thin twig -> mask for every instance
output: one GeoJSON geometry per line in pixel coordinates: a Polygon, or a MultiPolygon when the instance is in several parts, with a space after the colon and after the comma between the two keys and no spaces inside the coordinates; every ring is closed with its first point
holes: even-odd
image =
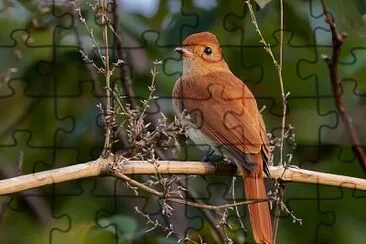
{"type": "Polygon", "coordinates": [[[338,68],[340,51],[341,51],[341,47],[345,41],[347,36],[345,33],[340,34],[337,30],[334,16],[327,10],[324,0],[320,0],[323,8],[323,12],[325,16],[325,22],[329,25],[332,37],[332,57],[323,56],[323,58],[326,62],[329,70],[330,80],[332,87],[335,103],[336,106],[345,125],[347,133],[351,140],[352,144],[352,148],[364,172],[366,172],[366,156],[361,144],[359,137],[353,122],[352,117],[348,113],[346,106],[342,98],[342,86],[338,68]]]}
{"type": "Polygon", "coordinates": [[[103,39],[105,47],[104,56],[104,61],[103,61],[105,69],[105,88],[107,108],[104,112],[105,134],[105,140],[104,144],[103,153],[102,152],[103,157],[107,157],[111,152],[112,144],[114,139],[113,136],[113,121],[114,114],[112,110],[112,104],[111,89],[110,78],[112,74],[110,69],[109,52],[108,29],[107,16],[106,18],[108,4],[108,0],[100,0],[101,13],[100,13],[100,19],[103,25],[103,39]]]}
{"type": "Polygon", "coordinates": [[[278,186],[278,191],[277,196],[278,194],[278,199],[274,215],[274,219],[273,232],[274,233],[273,238],[273,244],[276,244],[278,232],[279,227],[279,223],[281,212],[281,205],[284,195],[286,185],[285,184],[281,182],[277,182],[278,186]]]}
{"type": "Polygon", "coordinates": [[[128,102],[132,107],[134,109],[138,109],[139,105],[135,100],[136,96],[135,92],[132,85],[133,83],[132,81],[130,68],[126,61],[127,60],[127,56],[125,52],[124,51],[123,52],[121,39],[119,38],[120,34],[120,16],[119,12],[118,1],[114,1],[113,22],[114,40],[116,47],[118,59],[124,61],[119,65],[120,73],[121,84],[124,92],[127,97],[128,102]]]}
{"type": "Polygon", "coordinates": [[[245,4],[247,4],[251,20],[252,20],[252,24],[253,24],[257,32],[260,37],[260,42],[263,46],[265,50],[270,56],[273,62],[276,67],[276,69],[280,69],[278,67],[279,65],[271,49],[271,47],[269,43],[267,43],[258,25],[256,17],[251,3],[250,0],[244,0],[245,4]]]}
{"type": "MultiPolygon", "coordinates": [[[[91,79],[93,83],[96,94],[101,104],[104,111],[106,111],[107,107],[106,95],[99,82],[98,73],[97,75],[96,69],[93,69],[91,64],[90,63],[84,62],[84,66],[91,79]]],[[[117,137],[124,148],[128,147],[129,143],[124,130],[121,128],[116,132],[117,136],[117,137]]],[[[79,22],[75,22],[74,25],[74,30],[77,43],[78,47],[81,52],[85,54],[86,53],[83,47],[78,27],[79,22]]],[[[79,17],[80,19],[81,12],[76,12],[74,8],[73,12],[75,17],[79,17]]]]}
{"type": "Polygon", "coordinates": [[[181,243],[183,240],[185,244],[187,242],[195,244],[203,244],[201,236],[200,238],[201,242],[197,242],[189,238],[189,234],[187,233],[188,234],[184,237],[180,236],[176,231],[175,232],[172,225],[165,226],[158,221],[157,219],[155,220],[154,220],[147,214],[146,214],[143,212],[137,207],[135,207],[135,211],[142,216],[147,220],[146,224],[151,224],[153,227],[145,231],[145,233],[149,232],[157,228],[159,228],[163,230],[165,232],[167,232],[166,238],[170,237],[173,233],[177,238],[177,243],[181,243]]]}
{"type": "MultiPolygon", "coordinates": [[[[123,89],[125,97],[127,98],[127,103],[135,110],[141,110],[140,106],[136,99],[136,95],[133,86],[130,67],[128,63],[126,62],[127,58],[126,52],[123,51],[122,46],[122,42],[120,36],[120,14],[118,5],[118,1],[114,1],[114,4],[112,25],[109,25],[110,30],[114,35],[114,41],[116,48],[118,59],[120,74],[121,85],[123,89]]],[[[152,125],[156,128],[155,124],[158,124],[158,119],[155,117],[146,114],[146,110],[149,104],[144,104],[143,112],[142,112],[146,124],[152,123],[152,125]]],[[[152,99],[151,94],[155,91],[155,77],[157,73],[156,69],[156,65],[154,62],[154,68],[155,72],[151,72],[153,73],[152,85],[149,87],[150,93],[149,98],[147,99],[150,103],[152,99]]],[[[159,157],[163,159],[168,159],[166,151],[160,150],[156,150],[159,157]]],[[[165,220],[173,225],[174,219],[172,218],[165,218],[165,220]]],[[[122,110],[123,107],[120,101],[118,101],[122,110]]],[[[207,211],[203,210],[206,217],[207,215],[207,211]]],[[[177,182],[178,188],[181,186],[179,182],[177,182]]],[[[180,219],[178,225],[183,223],[180,219]]],[[[176,207],[175,212],[180,211],[176,207]]],[[[216,234],[220,237],[220,232],[216,234]]],[[[140,121],[143,123],[144,121],[140,121]]],[[[144,179],[145,181],[148,179],[144,179]]],[[[184,212],[184,210],[181,211],[184,212]]]]}
{"type": "Polygon", "coordinates": [[[0,223],[4,221],[3,220],[5,215],[5,213],[13,197],[12,195],[8,195],[0,206],[0,223]]]}
{"type": "MultiPolygon", "coordinates": [[[[90,29],[88,25],[87,24],[86,20],[83,16],[81,12],[81,8],[76,5],[75,0],[71,0],[71,6],[75,7],[74,8],[74,11],[78,14],[80,22],[84,25],[84,27],[88,34],[92,42],[93,50],[96,50],[98,55],[98,59],[99,57],[101,61],[104,65],[104,60],[100,46],[98,42],[95,37],[93,29],[90,29]]],[[[91,60],[90,61],[90,62],[98,72],[103,73],[105,72],[103,68],[99,67],[91,60]]],[[[84,58],[89,61],[89,58],[81,53],[83,57],[84,58]]]]}
{"type": "MultiPolygon", "coordinates": [[[[240,226],[244,232],[248,232],[247,231],[242,220],[242,217],[241,217],[237,206],[235,206],[235,211],[238,221],[239,219],[240,226]]],[[[233,201],[235,204],[235,185],[236,179],[235,175],[232,179],[232,184],[231,189],[233,201]]]]}
{"type": "MultiPolygon", "coordinates": [[[[284,159],[284,155],[285,132],[286,120],[287,100],[287,96],[290,94],[285,94],[284,85],[282,74],[283,66],[283,42],[284,38],[283,34],[284,26],[284,11],[283,0],[280,0],[280,42],[279,63],[276,59],[273,53],[269,43],[267,43],[258,25],[255,13],[251,4],[249,0],[245,0],[246,5],[247,4],[252,22],[254,24],[255,28],[259,35],[261,40],[259,42],[263,44],[264,48],[269,54],[277,70],[278,77],[280,85],[280,89],[282,100],[283,107],[282,108],[281,132],[280,143],[280,158],[279,165],[287,165],[284,159]]],[[[279,218],[275,214],[274,230],[277,231],[279,223],[279,218]]],[[[278,201],[275,213],[280,212],[277,214],[279,217],[281,209],[278,201]]],[[[274,242],[275,244],[277,234],[275,231],[274,238],[274,242]]],[[[282,202],[282,198],[284,193],[280,196],[280,202],[282,202]]]]}
{"type": "MultiPolygon", "coordinates": [[[[283,79],[282,80],[283,60],[283,43],[284,35],[283,37],[284,23],[284,11],[283,0],[280,0],[280,50],[279,57],[278,74],[281,92],[282,102],[283,102],[282,113],[281,133],[280,156],[280,161],[281,165],[284,165],[283,157],[285,134],[286,119],[287,101],[287,96],[285,95],[283,79]]],[[[280,187],[278,196],[280,201],[277,201],[275,213],[274,218],[273,233],[273,244],[276,244],[277,237],[280,220],[281,209],[280,205],[283,199],[285,191],[285,185],[284,183],[280,185],[280,187]]]]}
{"type": "MultiPolygon", "coordinates": [[[[96,94],[99,99],[102,106],[102,111],[107,111],[112,108],[111,103],[109,107],[108,105],[106,92],[102,89],[100,84],[97,72],[105,75],[106,78],[107,71],[105,67],[106,62],[106,57],[102,55],[102,52],[99,44],[95,37],[93,29],[90,29],[86,21],[86,20],[82,14],[81,10],[77,5],[74,0],[70,0],[73,10],[74,16],[79,18],[79,20],[83,25],[89,36],[92,41],[93,50],[97,51],[98,56],[102,62],[104,67],[99,67],[94,61],[89,58],[84,49],[82,44],[80,35],[78,30],[78,26],[79,22],[76,22],[74,26],[74,30],[78,47],[82,57],[84,61],[84,65],[92,80],[96,94]]],[[[127,148],[129,145],[127,137],[125,132],[123,128],[119,128],[119,129],[116,133],[117,137],[124,148],[127,148]]],[[[103,18],[103,12],[97,17],[103,18]]],[[[107,119],[108,117],[106,114],[105,116],[107,119]]],[[[108,73],[111,75],[111,72],[108,73]]],[[[114,116],[114,113],[111,114],[114,116]]],[[[106,18],[105,14],[104,18],[106,18]]],[[[109,91],[112,89],[108,89],[109,91]]],[[[111,120],[113,121],[113,117],[111,120]]],[[[109,58],[108,63],[109,65],[109,58]]]]}
{"type": "MultiPolygon", "coordinates": [[[[41,193],[36,189],[29,189],[31,190],[26,190],[19,192],[19,198],[23,200],[34,214],[39,222],[42,224],[48,224],[52,217],[51,212],[41,193]],[[41,196],[39,197],[28,197],[30,196],[41,196]]],[[[12,167],[10,163],[2,161],[0,165],[0,179],[4,179],[17,176],[21,170],[19,170],[21,162],[21,155],[19,155],[18,165],[17,169],[12,167]]],[[[0,208],[3,208],[9,205],[4,203],[0,208]]],[[[0,214],[1,213],[6,210],[0,210],[0,214]]]]}
{"type": "MultiPolygon", "coordinates": [[[[218,205],[214,205],[199,203],[179,198],[171,198],[167,197],[169,198],[164,198],[164,200],[195,207],[213,210],[216,210],[228,208],[250,204],[269,201],[270,200],[266,198],[264,199],[256,199],[227,204],[218,205]]],[[[133,179],[132,179],[126,175],[119,172],[120,171],[115,171],[113,170],[110,174],[115,177],[123,180],[123,181],[135,186],[143,190],[160,197],[165,197],[164,193],[158,191],[139,182],[133,179]]]]}
{"type": "MultiPolygon", "coordinates": [[[[2,204],[1,203],[0,210],[0,223],[1,223],[5,215],[5,212],[13,198],[13,195],[8,195],[2,204]]],[[[18,164],[15,172],[15,176],[18,176],[22,174],[23,161],[24,157],[23,151],[20,151],[19,153],[18,160],[18,164]]]]}
{"type": "MultiPolygon", "coordinates": [[[[211,228],[210,228],[213,233],[213,238],[215,238],[215,241],[219,243],[224,243],[226,239],[226,235],[223,229],[224,228],[217,228],[216,221],[216,216],[208,209],[206,209],[202,208],[201,211],[202,211],[204,216],[208,223],[211,228]],[[216,239],[217,237],[217,241],[216,239]]],[[[199,196],[198,195],[193,189],[190,189],[186,191],[187,196],[189,199],[193,199],[193,201],[200,203],[202,203],[199,196]]],[[[178,185],[180,185],[179,183],[178,181],[178,185]]]]}
{"type": "Polygon", "coordinates": [[[280,53],[278,69],[278,76],[280,85],[282,101],[283,105],[282,110],[282,116],[281,131],[281,135],[280,156],[280,164],[282,165],[286,163],[283,160],[283,152],[284,148],[285,132],[286,119],[287,101],[287,97],[285,93],[284,86],[283,77],[282,79],[283,61],[283,42],[284,36],[283,38],[284,21],[284,17],[283,0],[280,0],[280,29],[281,27],[280,36],[280,53]]]}
{"type": "Polygon", "coordinates": [[[282,74],[283,58],[283,27],[284,23],[283,12],[283,0],[280,1],[281,19],[280,18],[281,23],[280,42],[280,54],[279,63],[276,59],[272,51],[270,44],[266,42],[266,41],[258,25],[256,17],[252,5],[249,0],[245,0],[245,2],[248,7],[250,17],[255,28],[260,38],[260,42],[263,46],[265,50],[270,56],[277,70],[280,85],[282,101],[283,105],[282,118],[281,127],[281,131],[280,158],[279,165],[284,165],[285,163],[283,159],[283,155],[284,141],[285,137],[284,134],[285,132],[286,114],[287,98],[288,94],[285,94],[282,74]]]}
{"type": "MultiPolygon", "coordinates": [[[[119,62],[121,61],[119,65],[120,71],[120,77],[122,86],[128,102],[134,110],[140,110],[140,104],[136,100],[136,94],[133,87],[133,82],[130,68],[127,61],[126,62],[127,57],[126,53],[122,50],[122,41],[120,37],[120,30],[119,25],[120,17],[118,5],[117,1],[114,2],[113,21],[111,26],[109,23],[109,28],[114,35],[116,46],[117,53],[119,62]]],[[[159,119],[158,114],[147,114],[145,118],[145,123],[154,126],[157,124],[159,119]]],[[[173,158],[173,154],[172,154],[171,150],[157,150],[157,155],[158,153],[160,159],[169,159],[173,158]]]]}

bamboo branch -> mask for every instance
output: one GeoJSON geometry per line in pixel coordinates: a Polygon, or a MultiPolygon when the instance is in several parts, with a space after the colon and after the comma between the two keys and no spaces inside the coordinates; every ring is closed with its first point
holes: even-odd
{"type": "Polygon", "coordinates": [[[341,80],[339,76],[339,72],[338,68],[339,58],[341,47],[345,41],[347,36],[345,33],[340,34],[337,30],[334,16],[327,10],[324,0],[320,0],[323,8],[323,12],[325,16],[325,22],[329,25],[332,37],[332,55],[330,58],[324,55],[323,59],[327,62],[335,103],[341,117],[341,118],[345,125],[346,131],[351,140],[352,144],[352,148],[364,172],[366,172],[366,155],[363,149],[357,132],[353,122],[352,117],[348,113],[346,106],[342,98],[342,89],[341,80]]]}
{"type": "Polygon", "coordinates": [[[62,182],[85,178],[89,177],[98,176],[102,174],[103,164],[104,159],[100,158],[90,162],[61,168],[52,170],[45,171],[37,173],[24,175],[3,180],[0,181],[0,195],[4,195],[19,192],[25,190],[30,189],[62,182]]]}
{"type": "MultiPolygon", "coordinates": [[[[236,170],[236,166],[231,164],[217,163],[208,163],[193,161],[158,161],[158,169],[152,164],[145,161],[126,161],[122,163],[118,163],[114,161],[114,157],[104,158],[99,158],[96,160],[85,163],[42,172],[15,177],[0,181],[0,195],[4,195],[39,187],[62,182],[90,177],[110,175],[111,170],[115,170],[116,163],[118,167],[119,174],[130,175],[151,175],[157,172],[161,174],[196,175],[240,175],[236,170]]],[[[333,186],[344,188],[362,190],[366,191],[366,180],[353,177],[313,171],[293,167],[269,166],[271,177],[276,179],[280,178],[284,181],[333,186]]]]}

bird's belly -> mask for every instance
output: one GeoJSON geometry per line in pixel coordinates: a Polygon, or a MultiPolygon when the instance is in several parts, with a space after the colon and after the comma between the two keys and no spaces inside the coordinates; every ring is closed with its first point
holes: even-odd
{"type": "Polygon", "coordinates": [[[217,144],[216,144],[207,136],[198,129],[188,126],[190,127],[186,128],[186,133],[188,136],[201,150],[206,151],[208,150],[208,147],[215,148],[217,147],[217,144]]]}
{"type": "MultiPolygon", "coordinates": [[[[205,152],[209,151],[211,149],[217,149],[217,144],[213,141],[199,129],[191,122],[190,117],[188,114],[188,119],[183,117],[182,122],[183,127],[184,125],[186,135],[194,142],[199,149],[205,152]]],[[[221,154],[216,150],[215,150],[215,154],[221,154]]]]}

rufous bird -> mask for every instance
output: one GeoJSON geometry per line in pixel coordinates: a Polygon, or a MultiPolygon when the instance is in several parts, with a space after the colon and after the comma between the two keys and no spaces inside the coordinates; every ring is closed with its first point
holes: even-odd
{"type": "MultiPolygon", "coordinates": [[[[269,175],[267,164],[270,154],[269,145],[264,122],[257,106],[255,98],[247,86],[231,72],[223,57],[222,51],[219,42],[214,34],[206,32],[191,35],[184,40],[183,46],[175,49],[183,58],[183,69],[182,76],[177,80],[173,92],[173,103],[175,110],[178,115],[185,113],[182,117],[188,135],[193,142],[199,145],[209,145],[216,149],[221,149],[236,165],[243,177],[245,195],[247,199],[268,199],[263,178],[263,170],[269,175]]],[[[263,202],[248,204],[249,215],[254,238],[257,243],[272,243],[272,229],[271,218],[268,203],[264,201],[263,202]]]]}

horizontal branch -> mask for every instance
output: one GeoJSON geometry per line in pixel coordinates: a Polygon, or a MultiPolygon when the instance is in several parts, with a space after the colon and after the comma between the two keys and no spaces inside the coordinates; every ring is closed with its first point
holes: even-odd
{"type": "MultiPolygon", "coordinates": [[[[94,161],[42,172],[20,176],[0,181],[0,195],[5,195],[43,186],[57,183],[91,177],[106,175],[115,175],[117,169],[119,174],[130,175],[154,175],[157,171],[161,174],[194,175],[240,175],[236,170],[236,166],[224,163],[209,163],[193,161],[157,161],[158,167],[153,164],[146,161],[132,161],[114,162],[112,157],[106,159],[100,158],[94,161]]],[[[319,172],[301,169],[294,167],[270,166],[269,170],[272,178],[276,179],[280,178],[284,181],[326,185],[359,190],[366,190],[366,180],[358,178],[340,175],[319,172]]]]}
{"type": "Polygon", "coordinates": [[[97,159],[97,160],[86,163],[51,170],[30,174],[19,176],[3,180],[0,181],[0,195],[2,195],[19,192],[25,190],[53,184],[90,177],[97,176],[101,175],[102,170],[102,166],[101,159],[97,159]]]}

